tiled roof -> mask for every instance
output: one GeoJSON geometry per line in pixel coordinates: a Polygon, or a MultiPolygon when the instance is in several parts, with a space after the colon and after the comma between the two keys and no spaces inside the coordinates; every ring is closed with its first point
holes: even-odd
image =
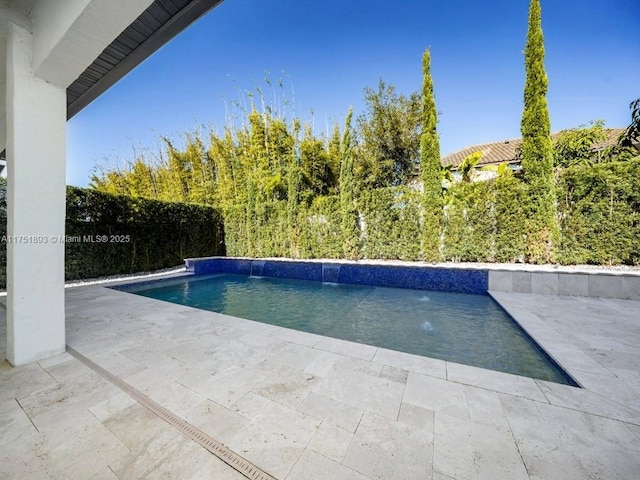
{"type": "MultiPolygon", "coordinates": [[[[444,156],[441,160],[441,164],[444,166],[452,165],[454,169],[468,156],[478,151],[482,151],[482,157],[477,166],[499,164],[504,162],[517,163],[517,152],[522,143],[522,138],[518,138],[503,141],[482,144],[471,146],[457,152],[444,156]]],[[[616,143],[625,130],[624,128],[615,128],[613,129],[607,129],[607,138],[593,146],[593,151],[599,151],[616,143]]],[[[552,133],[552,139],[557,136],[562,132],[552,133]]]]}
{"type": "Polygon", "coordinates": [[[613,145],[617,143],[621,135],[625,132],[626,128],[615,128],[613,129],[607,129],[607,136],[604,140],[593,145],[592,148],[593,151],[600,151],[613,145]]]}
{"type": "Polygon", "coordinates": [[[482,157],[478,165],[482,165],[497,164],[505,162],[515,162],[517,150],[521,145],[522,141],[519,137],[518,139],[513,139],[471,146],[457,152],[444,156],[441,160],[441,165],[446,166],[450,165],[455,168],[468,156],[478,151],[482,151],[482,157]]]}

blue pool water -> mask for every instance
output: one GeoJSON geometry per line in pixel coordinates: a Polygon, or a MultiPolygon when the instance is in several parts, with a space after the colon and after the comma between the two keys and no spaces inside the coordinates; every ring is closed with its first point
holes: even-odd
{"type": "Polygon", "coordinates": [[[119,288],[139,295],[298,330],[455,362],[566,384],[575,384],[490,296],[344,284],[331,284],[311,281],[226,274],[187,277],[182,279],[142,285],[131,285],[119,288]]]}

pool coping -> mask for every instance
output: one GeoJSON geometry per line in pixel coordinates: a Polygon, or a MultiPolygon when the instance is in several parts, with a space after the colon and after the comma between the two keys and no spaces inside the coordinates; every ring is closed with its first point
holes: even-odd
{"type": "MultiPolygon", "coordinates": [[[[579,372],[571,372],[565,365],[567,359],[561,349],[554,348],[554,344],[547,342],[549,331],[539,319],[525,311],[515,309],[505,302],[504,294],[514,292],[502,292],[488,291],[489,295],[518,325],[535,343],[538,348],[542,350],[569,379],[576,384],[577,388],[585,388],[579,379],[579,372]]],[[[570,384],[566,386],[575,386],[570,384]]]]}

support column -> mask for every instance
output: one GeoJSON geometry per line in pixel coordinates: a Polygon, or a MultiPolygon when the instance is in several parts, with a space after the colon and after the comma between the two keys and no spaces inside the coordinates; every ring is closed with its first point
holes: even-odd
{"type": "Polygon", "coordinates": [[[34,75],[32,65],[32,34],[20,27],[9,23],[7,38],[6,96],[7,128],[7,295],[7,356],[10,363],[15,366],[38,360],[65,351],[64,272],[64,244],[59,240],[64,236],[65,222],[66,114],[66,89],[50,84],[34,75]]]}

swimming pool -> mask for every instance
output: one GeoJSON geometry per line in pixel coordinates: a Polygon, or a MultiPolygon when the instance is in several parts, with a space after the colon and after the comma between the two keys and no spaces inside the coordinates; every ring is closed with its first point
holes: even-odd
{"type": "Polygon", "coordinates": [[[122,286],[116,288],[139,295],[312,333],[415,354],[564,384],[575,385],[571,378],[554,362],[541,349],[489,295],[480,295],[323,282],[222,273],[209,275],[195,275],[172,280],[122,286]]]}

